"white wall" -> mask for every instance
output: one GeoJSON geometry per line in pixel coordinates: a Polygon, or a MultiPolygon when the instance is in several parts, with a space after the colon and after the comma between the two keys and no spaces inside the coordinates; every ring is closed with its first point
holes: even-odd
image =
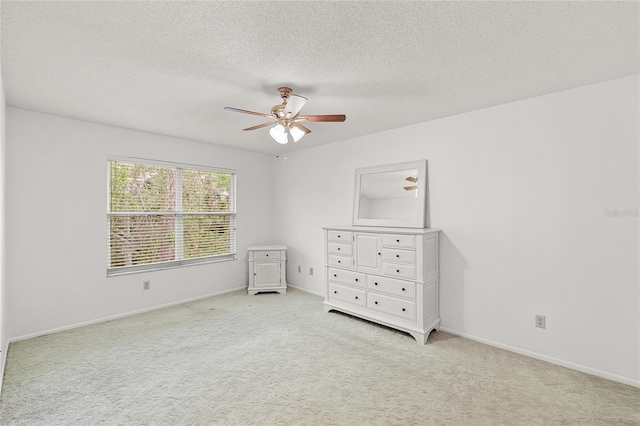
{"type": "Polygon", "coordinates": [[[246,249],[250,244],[273,243],[273,161],[271,156],[130,130],[11,108],[7,108],[7,155],[6,220],[7,266],[6,271],[8,307],[8,333],[12,340],[40,334],[50,331],[239,288],[248,285],[246,249]],[[107,155],[129,156],[237,169],[237,241],[239,260],[106,278],[107,241],[106,236],[107,155]],[[151,280],[151,290],[142,291],[142,280],[151,280]]]}
{"type": "Polygon", "coordinates": [[[3,84],[2,78],[0,73],[0,392],[2,388],[4,369],[6,361],[8,345],[7,318],[7,305],[5,286],[6,286],[5,273],[5,181],[5,117],[5,104],[3,84]]]}
{"type": "Polygon", "coordinates": [[[427,158],[429,162],[431,227],[441,228],[441,313],[443,329],[526,354],[640,387],[639,246],[639,217],[606,217],[605,209],[639,209],[639,136],[638,75],[584,87],[288,154],[290,160],[276,165],[276,213],[277,233],[289,247],[289,282],[315,293],[323,293],[323,226],[350,224],[355,168],[427,158]],[[547,330],[534,328],[534,314],[546,315],[547,330]],[[308,275],[309,266],[318,272],[308,275]],[[300,264],[304,273],[296,272],[300,264]]]}

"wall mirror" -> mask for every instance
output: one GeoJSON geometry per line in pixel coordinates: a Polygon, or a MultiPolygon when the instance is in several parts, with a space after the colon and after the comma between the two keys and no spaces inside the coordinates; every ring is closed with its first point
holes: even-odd
{"type": "Polygon", "coordinates": [[[428,208],[427,204],[428,200],[427,160],[417,161],[373,167],[360,168],[356,170],[354,200],[353,225],[372,226],[405,227],[419,228],[429,227],[428,208]]]}

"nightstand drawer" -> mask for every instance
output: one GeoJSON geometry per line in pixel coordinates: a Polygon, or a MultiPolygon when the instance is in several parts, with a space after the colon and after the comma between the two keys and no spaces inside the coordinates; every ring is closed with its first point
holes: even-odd
{"type": "Polygon", "coordinates": [[[383,246],[392,247],[415,248],[415,235],[391,234],[383,234],[383,246]]]}
{"type": "Polygon", "coordinates": [[[271,251],[257,251],[253,252],[253,258],[256,260],[280,260],[280,254],[281,252],[277,250],[273,251],[269,250],[271,251]]]}
{"type": "Polygon", "coordinates": [[[396,263],[400,263],[404,264],[415,265],[416,259],[416,252],[413,250],[409,250],[395,249],[385,248],[382,250],[383,256],[383,262],[396,263]]]}
{"type": "Polygon", "coordinates": [[[329,300],[344,302],[364,307],[366,306],[366,292],[362,290],[334,284],[329,284],[329,300]]]}
{"type": "Polygon", "coordinates": [[[328,268],[328,280],[332,282],[336,282],[364,288],[366,285],[366,274],[351,271],[347,271],[333,268],[328,268]]]}
{"type": "Polygon", "coordinates": [[[344,231],[337,231],[333,230],[335,231],[328,231],[328,241],[343,242],[351,243],[353,240],[353,234],[352,232],[344,231]]]}
{"type": "Polygon", "coordinates": [[[383,263],[383,274],[390,277],[410,279],[413,280],[416,274],[414,266],[397,264],[383,263]]]}

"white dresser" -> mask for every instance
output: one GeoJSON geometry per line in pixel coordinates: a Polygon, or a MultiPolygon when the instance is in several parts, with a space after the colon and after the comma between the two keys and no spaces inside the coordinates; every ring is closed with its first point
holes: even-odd
{"type": "Polygon", "coordinates": [[[277,292],[281,294],[285,294],[287,289],[286,276],[286,253],[287,247],[283,245],[266,245],[262,246],[252,246],[248,248],[249,268],[249,278],[248,295],[254,295],[259,292],[277,292]]]}
{"type": "Polygon", "coordinates": [[[438,330],[440,324],[438,296],[439,230],[428,228],[395,228],[351,226],[325,228],[325,252],[326,292],[324,304],[325,311],[336,310],[403,331],[413,336],[419,344],[425,344],[429,334],[434,329],[438,330]]]}

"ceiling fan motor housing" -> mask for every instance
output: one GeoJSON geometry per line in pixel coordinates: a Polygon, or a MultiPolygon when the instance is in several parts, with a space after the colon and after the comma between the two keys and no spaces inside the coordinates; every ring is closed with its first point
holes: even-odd
{"type": "Polygon", "coordinates": [[[285,104],[283,103],[284,104],[279,104],[272,107],[271,112],[275,117],[280,118],[284,116],[284,108],[285,104]]]}

